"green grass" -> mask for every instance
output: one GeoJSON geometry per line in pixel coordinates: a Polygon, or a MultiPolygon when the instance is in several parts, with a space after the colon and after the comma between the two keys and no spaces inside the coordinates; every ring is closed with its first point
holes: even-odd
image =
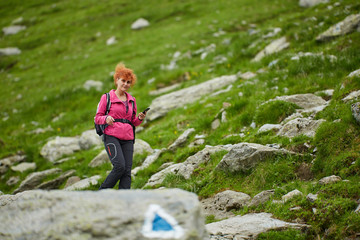
{"type": "MultiPolygon", "coordinates": [[[[265,144],[277,143],[286,149],[303,153],[302,157],[277,158],[263,162],[251,171],[231,174],[213,170],[227,152],[213,154],[209,163],[199,166],[189,180],[170,174],[160,186],[180,188],[194,192],[204,199],[226,189],[244,192],[252,196],[264,190],[275,189],[274,200],[297,188],[305,194],[319,192],[319,199],[314,204],[301,197],[283,205],[274,204],[270,201],[259,207],[239,210],[237,214],[263,211],[272,213],[278,218],[289,221],[300,219],[313,227],[305,233],[293,230],[263,233],[257,239],[332,239],[353,238],[360,230],[359,214],[353,212],[360,197],[359,189],[360,153],[359,125],[352,116],[350,104],[341,100],[351,92],[360,89],[360,77],[346,78],[349,73],[359,68],[360,56],[360,32],[356,31],[323,43],[316,42],[315,37],[350,14],[359,14],[360,4],[352,0],[335,1],[310,8],[301,8],[295,0],[279,0],[177,1],[163,0],[152,2],[142,0],[128,1],[107,0],[100,4],[94,0],[76,1],[13,0],[0,2],[0,28],[10,26],[12,21],[21,16],[27,29],[14,35],[0,36],[0,48],[17,47],[22,51],[21,55],[0,56],[0,159],[23,151],[28,161],[37,163],[36,172],[57,167],[65,171],[75,168],[77,177],[83,178],[99,174],[102,182],[111,168],[110,162],[94,169],[87,166],[100,150],[92,149],[75,153],[72,160],[55,166],[38,153],[48,140],[56,136],[75,136],[92,128],[97,104],[102,94],[114,87],[110,73],[121,60],[138,75],[138,82],[129,92],[136,97],[139,110],[150,105],[155,96],[148,95],[150,91],[177,83],[183,88],[192,86],[216,77],[250,71],[258,74],[251,80],[238,79],[229,92],[216,96],[206,96],[199,101],[171,111],[164,117],[145,124],[145,129],[136,136],[146,141],[155,149],[168,148],[187,128],[194,128],[195,132],[183,146],[173,152],[165,151],[157,161],[138,173],[132,184],[132,188],[142,188],[163,163],[181,163],[207,145],[234,144],[241,142],[265,144]],[[278,101],[262,104],[276,96],[316,92],[334,88],[334,94],[328,107],[316,115],[316,119],[326,119],[312,139],[301,135],[291,140],[277,136],[273,132],[257,133],[258,128],[264,123],[278,123],[295,111],[297,107],[289,103],[278,101]],[[260,62],[254,63],[250,60],[270,42],[285,35],[291,46],[278,53],[264,57],[260,62]],[[223,101],[232,104],[227,110],[227,123],[212,131],[211,124],[223,107],[223,101]],[[327,186],[319,186],[312,183],[328,175],[337,175],[350,181],[327,186]],[[105,84],[102,91],[87,91],[82,88],[83,83],[91,79],[101,81],[105,84]],[[135,31],[130,29],[131,24],[141,16],[150,22],[150,27],[135,31]],[[187,147],[196,134],[206,134],[205,144],[194,148],[187,147]],[[161,65],[168,65],[177,51],[182,53],[175,70],[162,70],[161,65]],[[302,164],[308,164],[313,179],[301,180],[298,171],[302,164]],[[203,59],[194,52],[215,43],[216,48],[203,59]],[[290,59],[299,52],[321,53],[325,56],[303,57],[297,61],[290,59]],[[37,135],[28,132],[49,126],[54,130],[37,135]],[[282,31],[272,38],[262,38],[276,27],[282,31]],[[107,47],[106,40],[114,35],[118,43],[107,47]],[[215,63],[218,56],[227,57],[225,63],[215,63]],[[301,206],[302,210],[294,212],[288,210],[294,206],[301,206]],[[244,136],[226,137],[241,132],[244,136]],[[257,124],[255,129],[249,127],[253,121],[257,124]],[[51,121],[57,116],[62,116],[57,122],[51,121]],[[223,30],[226,34],[213,36],[223,30]],[[336,60],[331,61],[330,55],[336,56],[336,60]],[[311,208],[318,208],[315,215],[311,208]],[[258,33],[248,34],[256,29],[258,33]]],[[[0,190],[10,194],[20,185],[8,186],[5,182],[15,175],[22,180],[31,172],[19,173],[10,170],[1,176],[0,190]]],[[[135,155],[133,167],[139,166],[147,156],[135,155]]],[[[206,222],[216,221],[210,215],[206,222]]],[[[88,189],[97,190],[97,185],[88,189]]]]}

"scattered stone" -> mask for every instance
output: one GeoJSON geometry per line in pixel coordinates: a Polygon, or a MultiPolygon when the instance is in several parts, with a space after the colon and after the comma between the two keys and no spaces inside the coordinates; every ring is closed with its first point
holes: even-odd
{"type": "Polygon", "coordinates": [[[36,134],[36,135],[45,133],[46,132],[47,132],[55,130],[49,125],[45,128],[38,128],[34,130],[28,132],[28,134],[36,134]]]}
{"type": "Polygon", "coordinates": [[[116,37],[114,36],[113,36],[109,38],[106,42],[107,45],[109,46],[117,43],[116,37]]]}
{"type": "Polygon", "coordinates": [[[287,42],[286,37],[283,37],[275,40],[265,47],[265,49],[259,52],[252,61],[253,62],[257,62],[261,60],[264,57],[280,51],[289,47],[290,44],[291,43],[287,42]]]}
{"type": "Polygon", "coordinates": [[[12,166],[11,169],[12,170],[16,172],[24,172],[29,170],[33,170],[36,169],[36,163],[24,162],[22,163],[21,163],[15,166],[12,166]]]}
{"type": "Polygon", "coordinates": [[[326,0],[300,0],[299,2],[299,6],[304,7],[312,7],[321,3],[327,3],[330,1],[326,0]]]}
{"type": "Polygon", "coordinates": [[[286,202],[292,199],[297,196],[303,196],[302,192],[300,192],[300,191],[296,189],[292,191],[283,196],[282,197],[282,201],[285,202],[286,202]]]}
{"type": "Polygon", "coordinates": [[[8,35],[12,35],[17,34],[17,33],[26,29],[26,26],[16,25],[13,26],[5,27],[2,29],[5,36],[8,35]]]}
{"type": "Polygon", "coordinates": [[[149,21],[143,18],[140,18],[138,19],[134,22],[133,23],[131,26],[131,29],[134,30],[138,30],[149,26],[150,25],[149,21]]]}
{"type": "Polygon", "coordinates": [[[149,144],[145,141],[141,139],[136,139],[134,146],[134,155],[139,154],[143,154],[147,153],[148,154],[152,154],[154,151],[149,144]]]}
{"type": "Polygon", "coordinates": [[[0,174],[3,174],[7,172],[9,168],[10,167],[17,163],[20,163],[25,161],[26,159],[26,155],[19,154],[17,155],[11,156],[4,158],[0,160],[0,174]]]}
{"type": "Polygon", "coordinates": [[[180,135],[178,139],[176,139],[174,143],[173,143],[167,148],[171,151],[175,151],[176,149],[184,144],[192,133],[196,131],[195,130],[194,128],[189,128],[191,129],[187,129],[184,133],[180,135]]]}
{"type": "Polygon", "coordinates": [[[241,216],[240,215],[232,218],[217,222],[211,223],[206,225],[206,228],[210,234],[210,239],[256,239],[259,234],[265,232],[272,230],[282,230],[288,228],[301,229],[305,229],[310,227],[309,225],[285,222],[277,219],[272,218],[272,213],[252,213],[241,216]]]}
{"type": "Polygon", "coordinates": [[[64,190],[69,191],[83,190],[90,187],[92,185],[96,185],[98,184],[98,180],[101,178],[100,175],[97,175],[81,180],[65,188],[64,189],[64,190]]]}
{"type": "Polygon", "coordinates": [[[261,192],[255,196],[254,197],[251,201],[248,206],[251,207],[255,206],[256,207],[260,205],[265,203],[266,202],[271,199],[275,192],[274,190],[266,190],[261,192]]]}
{"type": "Polygon", "coordinates": [[[277,132],[281,127],[281,125],[279,124],[265,124],[259,128],[258,133],[260,133],[270,131],[275,131],[277,132]]]}
{"type": "Polygon", "coordinates": [[[264,161],[275,157],[279,155],[295,154],[295,153],[288,151],[284,149],[277,149],[258,144],[254,143],[249,143],[243,142],[245,143],[241,143],[233,145],[228,153],[224,156],[220,162],[216,167],[215,170],[227,171],[232,172],[245,171],[250,169],[256,166],[259,162],[264,161]]]}
{"type": "Polygon", "coordinates": [[[354,14],[347,16],[344,20],[336,24],[318,36],[316,38],[317,41],[326,41],[342,35],[345,35],[354,31],[355,31],[360,22],[360,14],[354,14]]]}
{"type": "Polygon", "coordinates": [[[292,120],[291,120],[283,125],[276,135],[280,136],[284,136],[290,138],[292,138],[300,135],[304,135],[313,138],[315,135],[317,130],[320,126],[325,120],[322,119],[318,120],[313,120],[310,118],[297,118],[292,120]]]}
{"type": "Polygon", "coordinates": [[[360,77],[360,69],[359,69],[357,70],[356,70],[350,73],[350,74],[347,76],[351,78],[352,77],[360,77]]]}
{"type": "Polygon", "coordinates": [[[318,194],[315,194],[309,193],[306,198],[307,198],[307,200],[313,203],[314,202],[318,199],[318,194]]]}
{"type": "Polygon", "coordinates": [[[274,101],[278,100],[283,101],[294,103],[300,107],[304,109],[309,109],[314,108],[319,106],[324,105],[327,103],[325,100],[320,97],[313,94],[296,94],[294,95],[290,95],[278,96],[275,98],[264,103],[264,104],[270,101],[274,101]]]}
{"type": "Polygon", "coordinates": [[[10,177],[8,181],[5,183],[9,186],[15,185],[20,181],[20,177],[18,176],[13,176],[11,177],[10,177]]]}
{"type": "Polygon", "coordinates": [[[219,126],[220,128],[221,123],[219,119],[215,119],[212,123],[211,126],[212,130],[214,130],[218,128],[219,126]]]}
{"type": "Polygon", "coordinates": [[[70,177],[75,174],[76,171],[74,170],[70,170],[66,172],[65,172],[55,179],[45,182],[36,187],[36,189],[50,190],[53,189],[59,189],[60,186],[70,177]]]}
{"type": "Polygon", "coordinates": [[[319,184],[324,185],[331,184],[342,180],[341,177],[333,175],[332,176],[326,177],[323,178],[319,180],[319,184]]]}
{"type": "Polygon", "coordinates": [[[247,80],[249,80],[257,76],[255,73],[249,71],[245,73],[238,72],[240,73],[237,73],[237,76],[242,79],[247,80]]]}
{"type": "Polygon", "coordinates": [[[81,150],[81,148],[79,144],[79,138],[77,137],[61,137],[57,136],[54,140],[51,140],[44,145],[41,150],[40,153],[44,158],[52,162],[54,162],[58,159],[65,155],[70,155],[77,151],[81,150]]]}
{"type": "Polygon", "coordinates": [[[196,140],[188,145],[189,149],[190,148],[198,146],[205,144],[205,139],[196,139],[196,140]]]}
{"type": "Polygon", "coordinates": [[[356,213],[360,213],[360,204],[359,204],[356,209],[355,212],[356,213]]]}
{"type": "Polygon", "coordinates": [[[21,54],[21,50],[15,47],[10,47],[6,48],[0,48],[0,56],[4,55],[7,56],[13,55],[17,55],[21,54]]]}
{"type": "Polygon", "coordinates": [[[210,159],[211,154],[221,151],[229,151],[232,145],[219,145],[217,146],[206,146],[204,149],[189,157],[182,163],[174,164],[151,176],[146,185],[144,186],[146,187],[150,186],[151,187],[162,183],[165,178],[168,174],[173,174],[182,176],[186,179],[190,178],[194,170],[199,167],[203,163],[207,163],[210,159]]]}
{"type": "Polygon", "coordinates": [[[298,206],[296,207],[291,208],[288,210],[293,211],[298,211],[302,210],[302,208],[298,206]]]}
{"type": "Polygon", "coordinates": [[[66,188],[76,183],[77,181],[78,183],[81,179],[77,176],[73,176],[69,178],[68,178],[64,187],[65,188],[66,188]]]}
{"type": "Polygon", "coordinates": [[[224,93],[228,92],[232,89],[233,85],[229,85],[226,89],[220,90],[211,94],[210,96],[213,96],[211,97],[216,96],[217,96],[224,93]]]}
{"type": "Polygon", "coordinates": [[[141,166],[137,167],[135,167],[132,171],[132,175],[134,176],[136,175],[138,171],[145,169],[148,167],[154,162],[158,159],[161,154],[166,151],[166,148],[164,148],[160,150],[159,149],[155,149],[153,153],[151,155],[147,156],[145,160],[144,161],[141,166]]]}
{"type": "Polygon", "coordinates": [[[170,93],[166,94],[154,99],[150,105],[151,111],[149,111],[146,118],[150,121],[154,120],[163,116],[170,110],[182,107],[189,103],[192,103],[200,99],[202,96],[213,93],[216,90],[222,88],[235,82],[237,79],[236,75],[231,75],[227,76],[224,76],[213,79],[200,84],[183,89],[170,93]]]}
{"type": "Polygon", "coordinates": [[[101,151],[88,165],[90,167],[94,168],[99,166],[107,162],[110,162],[108,155],[105,149],[101,151]]]}
{"type": "Polygon", "coordinates": [[[360,123],[360,102],[358,102],[351,105],[352,114],[358,123],[360,123]]]}
{"type": "Polygon", "coordinates": [[[354,91],[352,92],[342,99],[342,101],[344,101],[346,103],[351,101],[358,100],[360,97],[360,90],[356,91],[354,91]]]}
{"type": "Polygon", "coordinates": [[[300,60],[300,58],[305,57],[318,57],[322,59],[323,60],[325,60],[325,58],[329,59],[330,62],[333,63],[337,61],[337,57],[333,55],[323,55],[323,53],[322,52],[318,53],[313,53],[309,52],[303,53],[304,52],[300,52],[292,57],[291,56],[291,60],[300,60]]]}
{"type": "Polygon", "coordinates": [[[60,173],[62,170],[58,168],[53,168],[55,169],[50,169],[38,172],[36,172],[32,173],[25,178],[25,179],[20,185],[14,192],[14,194],[24,191],[29,190],[35,189],[38,185],[40,185],[42,181],[46,178],[51,175],[60,173]]]}
{"type": "Polygon", "coordinates": [[[182,84],[178,83],[167,87],[161,88],[157,90],[150,91],[149,94],[150,95],[152,96],[159,95],[172,91],[179,87],[182,84]]]}
{"type": "Polygon", "coordinates": [[[245,206],[250,202],[251,198],[250,196],[244,193],[230,190],[226,190],[215,195],[214,202],[214,203],[220,211],[221,210],[229,211],[233,209],[239,209],[245,206]]]}
{"type": "Polygon", "coordinates": [[[131,190],[123,191],[113,190],[72,192],[55,190],[51,191],[38,190],[34,191],[29,191],[15,195],[1,195],[0,200],[1,213],[0,218],[0,235],[8,239],[21,239],[25,237],[29,239],[124,239],[132,240],[139,239],[160,239],[167,235],[168,239],[191,240],[202,240],[207,238],[201,207],[195,194],[178,189],[167,189],[163,190],[131,190]],[[150,231],[154,228],[163,231],[150,231]]]}
{"type": "Polygon", "coordinates": [[[103,87],[103,82],[99,81],[92,80],[88,80],[84,83],[83,88],[88,91],[92,88],[93,88],[97,91],[102,91],[103,87]]]}

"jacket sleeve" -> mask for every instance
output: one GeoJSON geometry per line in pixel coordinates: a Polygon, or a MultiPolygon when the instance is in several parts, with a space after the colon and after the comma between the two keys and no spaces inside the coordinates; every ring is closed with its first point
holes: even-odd
{"type": "Polygon", "coordinates": [[[99,103],[98,104],[97,111],[94,119],[96,124],[106,124],[106,119],[107,115],[105,115],[107,102],[106,95],[105,93],[101,98],[99,103]]]}
{"type": "Polygon", "coordinates": [[[135,115],[131,122],[132,122],[135,127],[140,125],[142,122],[137,116],[137,107],[135,97],[134,100],[134,109],[135,115]]]}

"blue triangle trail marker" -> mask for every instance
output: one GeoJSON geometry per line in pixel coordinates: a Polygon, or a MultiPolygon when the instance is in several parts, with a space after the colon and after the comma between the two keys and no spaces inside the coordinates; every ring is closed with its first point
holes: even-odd
{"type": "Polygon", "coordinates": [[[179,225],[174,217],[165,212],[165,210],[156,204],[150,204],[147,211],[145,214],[144,224],[141,231],[144,236],[148,238],[158,238],[166,239],[175,238],[175,239],[183,237],[184,232],[183,228],[179,225]]]}

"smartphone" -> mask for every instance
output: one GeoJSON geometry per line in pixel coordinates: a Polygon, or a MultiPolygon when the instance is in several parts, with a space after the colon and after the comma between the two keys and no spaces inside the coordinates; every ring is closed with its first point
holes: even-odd
{"type": "Polygon", "coordinates": [[[142,113],[146,114],[147,111],[151,109],[149,107],[145,109],[142,113]]]}

